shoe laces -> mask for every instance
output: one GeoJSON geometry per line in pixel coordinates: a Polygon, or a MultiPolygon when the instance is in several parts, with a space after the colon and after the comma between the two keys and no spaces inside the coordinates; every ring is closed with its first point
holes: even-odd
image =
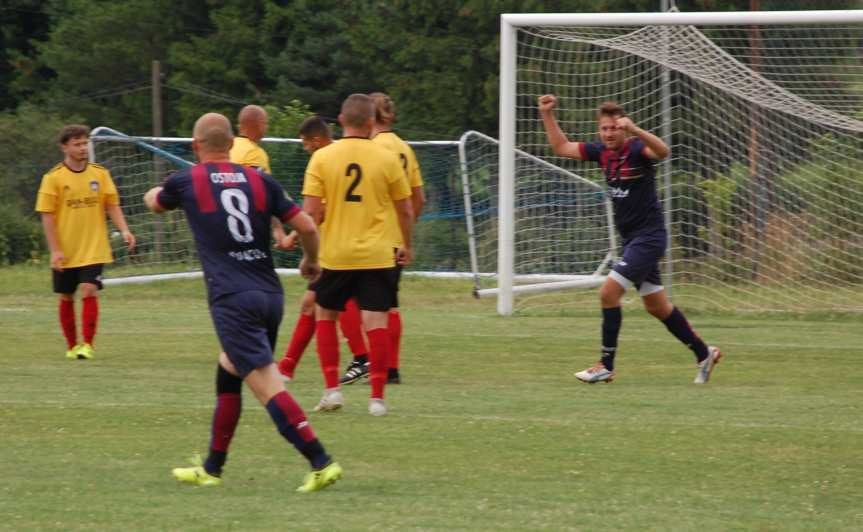
{"type": "Polygon", "coordinates": [[[593,366],[587,369],[587,372],[593,374],[607,369],[601,361],[599,362],[598,362],[593,366]]]}

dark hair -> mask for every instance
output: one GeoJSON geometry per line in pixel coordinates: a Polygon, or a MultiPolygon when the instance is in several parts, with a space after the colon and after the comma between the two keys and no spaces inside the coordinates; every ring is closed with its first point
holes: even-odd
{"type": "Polygon", "coordinates": [[[299,135],[302,137],[310,137],[331,138],[331,131],[326,121],[319,116],[315,115],[307,118],[303,121],[299,128],[299,135]]]}
{"type": "Polygon", "coordinates": [[[62,127],[58,137],[60,144],[66,144],[71,139],[82,137],[89,137],[90,129],[88,125],[74,124],[70,124],[62,127]]]}
{"type": "Polygon", "coordinates": [[[597,114],[597,119],[603,116],[618,117],[622,117],[627,115],[624,110],[617,102],[611,101],[606,101],[601,104],[598,109],[597,114]]]}

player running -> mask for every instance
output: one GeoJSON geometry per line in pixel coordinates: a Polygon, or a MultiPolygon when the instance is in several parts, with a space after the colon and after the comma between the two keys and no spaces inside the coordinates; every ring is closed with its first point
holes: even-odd
{"type": "Polygon", "coordinates": [[[272,357],[283,309],[283,291],[269,251],[271,216],[276,216],[298,232],[303,245],[304,256],[300,264],[300,272],[310,279],[320,273],[318,261],[318,235],[314,222],[286,197],[284,190],[268,175],[253,168],[229,163],[229,151],[233,143],[233,136],[228,118],[216,113],[207,113],[197,120],[193,133],[193,149],[200,164],[169,176],[163,187],[152,188],[145,196],[145,204],[155,213],[182,207],[193,233],[205,276],[210,313],[223,350],[219,357],[216,378],[217,402],[213,417],[209,454],[205,462],[184,468],[175,468],[172,473],[177,480],[204,486],[219,485],[229,446],[240,418],[242,384],[244,380],[258,400],[267,410],[280,434],[308,460],[312,468],[297,491],[310,492],[324,489],[342,476],[342,468],[331,459],[311,428],[302,409],[284,389],[272,357]]]}

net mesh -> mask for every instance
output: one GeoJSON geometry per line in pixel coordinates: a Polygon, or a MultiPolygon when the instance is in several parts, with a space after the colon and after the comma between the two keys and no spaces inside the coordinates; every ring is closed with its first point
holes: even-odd
{"type": "MultiPolygon", "coordinates": [[[[134,138],[110,134],[100,134],[92,137],[95,160],[109,169],[120,193],[122,206],[131,230],[138,240],[137,252],[129,257],[118,233],[111,238],[115,261],[106,272],[110,278],[155,273],[172,273],[200,270],[192,236],[181,211],[173,211],[162,216],[153,216],[143,205],[143,194],[151,187],[160,184],[169,173],[190,164],[193,159],[190,139],[155,140],[146,138],[134,138]]],[[[426,207],[414,231],[414,246],[416,259],[408,270],[470,272],[469,266],[457,144],[453,142],[410,142],[418,158],[425,183],[426,207]]],[[[274,176],[294,200],[300,200],[303,176],[308,158],[298,139],[266,139],[261,143],[269,156],[274,176]]],[[[298,252],[273,250],[276,267],[295,268],[300,257],[298,252]]]]}
{"type": "MultiPolygon", "coordinates": [[[[613,237],[610,226],[610,209],[601,186],[571,173],[530,154],[520,151],[516,155],[515,210],[515,275],[517,284],[570,280],[602,270],[614,250],[613,237]]],[[[476,289],[494,287],[493,275],[496,271],[498,247],[498,141],[478,132],[467,132],[462,138],[464,153],[464,176],[469,195],[476,261],[476,289]]]]}
{"type": "MultiPolygon", "coordinates": [[[[638,126],[663,136],[673,150],[669,161],[659,168],[658,181],[668,177],[671,186],[660,190],[664,209],[670,213],[670,284],[676,303],[691,307],[739,311],[863,311],[863,157],[863,110],[863,26],[806,26],[727,27],[660,26],[654,27],[527,27],[517,30],[516,147],[601,184],[603,177],[595,164],[553,157],[535,106],[539,95],[550,93],[558,95],[558,121],[571,140],[591,141],[596,138],[595,108],[606,99],[620,102],[638,126]]],[[[520,310],[547,303],[539,296],[516,303],[520,310]]],[[[553,209],[536,215],[552,224],[558,217],[553,209]]],[[[516,252],[516,265],[533,260],[516,252]]],[[[556,297],[554,305],[566,304],[566,298],[556,297]]]]}

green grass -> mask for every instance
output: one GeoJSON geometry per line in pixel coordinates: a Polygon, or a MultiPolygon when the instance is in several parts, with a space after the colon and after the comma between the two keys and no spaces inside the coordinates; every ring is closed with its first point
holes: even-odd
{"type": "MultiPolygon", "coordinates": [[[[368,386],[345,387],[346,409],[333,415],[309,414],[315,432],[345,468],[344,480],[318,495],[294,494],[306,469],[302,459],[278,436],[264,411],[247,391],[244,411],[220,489],[204,489],[175,484],[169,470],[207,446],[217,346],[199,280],[110,287],[102,293],[96,361],[66,361],[48,271],[13,267],[0,274],[0,338],[4,368],[0,376],[0,529],[17,530],[457,530],[863,530],[861,438],[863,434],[863,331],[860,316],[781,317],[694,313],[692,323],[704,338],[721,346],[726,356],[708,386],[691,385],[695,370],[690,353],[633,302],[626,309],[615,384],[583,386],[571,375],[596,361],[599,323],[597,310],[577,310],[565,315],[495,316],[493,302],[471,300],[468,283],[407,279],[403,282],[403,385],[386,389],[391,415],[376,419],[366,413],[368,386]]],[[[290,389],[308,412],[319,398],[323,384],[314,351],[309,350],[290,389]]],[[[279,345],[288,342],[303,284],[296,279],[285,279],[288,302],[279,345]]]]}

